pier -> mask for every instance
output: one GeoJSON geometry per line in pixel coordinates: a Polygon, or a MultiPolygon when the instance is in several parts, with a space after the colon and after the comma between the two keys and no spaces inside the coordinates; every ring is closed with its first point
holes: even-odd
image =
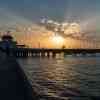
{"type": "MultiPolygon", "coordinates": [[[[100,49],[55,49],[37,48],[31,48],[17,47],[15,42],[12,41],[12,38],[7,36],[7,37],[2,38],[4,39],[3,43],[1,40],[0,53],[0,86],[0,99],[3,100],[40,100],[42,98],[46,98],[43,100],[62,100],[55,97],[51,97],[43,95],[36,93],[35,89],[34,88],[30,82],[30,81],[21,67],[18,63],[16,57],[56,57],[56,55],[77,55],[85,55],[85,56],[89,54],[92,55],[100,54],[100,49]],[[10,41],[7,40],[9,39],[10,41]]],[[[80,95],[80,91],[75,93],[76,94],[72,94],[73,92],[72,90],[72,92],[67,94],[67,91],[66,94],[66,98],[71,96],[75,97],[79,97],[80,95]]],[[[100,97],[98,97],[90,96],[91,100],[100,100],[100,97]]]]}
{"type": "Polygon", "coordinates": [[[1,38],[0,45],[0,50],[1,50],[7,53],[7,55],[12,55],[16,57],[56,57],[56,55],[62,56],[63,54],[63,56],[68,55],[77,55],[75,56],[80,55],[86,55],[84,56],[89,55],[95,55],[99,53],[100,55],[100,48],[96,49],[98,48],[90,49],[91,48],[86,48],[82,49],[84,48],[72,49],[67,49],[63,48],[57,49],[51,48],[53,49],[43,48],[28,48],[24,45],[17,44],[17,41],[14,41],[13,37],[9,34],[9,31],[7,34],[2,36],[1,38]]]}
{"type": "Polygon", "coordinates": [[[17,48],[15,49],[10,50],[11,52],[11,54],[12,52],[14,56],[19,57],[56,57],[57,53],[59,55],[64,55],[62,56],[67,55],[77,55],[75,56],[80,55],[89,55],[87,54],[92,55],[100,54],[100,49],[43,49],[37,48],[39,49],[27,48],[17,48]]]}
{"type": "Polygon", "coordinates": [[[32,86],[29,81],[23,70],[20,65],[19,65],[14,57],[7,56],[5,53],[1,52],[1,49],[0,51],[0,100],[37,100],[37,98],[36,94],[33,89],[32,86]]]}

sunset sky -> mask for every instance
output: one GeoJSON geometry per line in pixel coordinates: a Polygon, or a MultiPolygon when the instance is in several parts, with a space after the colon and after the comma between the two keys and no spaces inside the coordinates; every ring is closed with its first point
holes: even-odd
{"type": "MultiPolygon", "coordinates": [[[[96,47],[100,45],[99,39],[100,41],[100,0],[0,0],[0,30],[1,32],[6,31],[11,29],[12,31],[12,33],[18,41],[18,42],[23,44],[24,43],[29,46],[32,47],[40,47],[45,48],[51,47],[58,48],[62,46],[62,45],[66,45],[66,47],[70,48],[74,48],[74,47],[78,48],[79,47],[82,45],[82,47],[93,47],[93,45],[90,41],[95,40],[96,47]],[[59,35],[58,38],[52,37],[53,36],[55,32],[51,30],[46,29],[45,26],[41,26],[38,24],[42,18],[46,18],[49,20],[53,20],[54,22],[63,23],[65,22],[71,24],[75,23],[79,25],[80,29],[77,29],[77,27],[76,27],[77,31],[81,30],[79,34],[84,33],[85,35],[83,38],[86,36],[87,39],[87,36],[89,40],[81,40],[83,35],[79,37],[81,38],[80,39],[69,37],[65,34],[63,35],[59,33],[56,33],[59,35]],[[87,43],[87,42],[88,41],[90,42],[90,44],[87,43]],[[60,39],[63,38],[63,41],[60,39]],[[58,42],[55,42],[56,39],[58,42]],[[59,38],[60,37],[61,35],[61,38],[59,38]]],[[[69,29],[70,30],[72,31],[72,28],[68,28],[69,30],[66,29],[67,33],[69,32],[70,35],[69,29]]],[[[74,33],[72,35],[76,36],[78,34],[74,33]]]]}

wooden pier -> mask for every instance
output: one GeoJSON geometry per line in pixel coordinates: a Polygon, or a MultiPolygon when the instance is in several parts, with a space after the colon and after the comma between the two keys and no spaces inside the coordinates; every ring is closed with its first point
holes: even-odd
{"type": "Polygon", "coordinates": [[[36,93],[35,92],[32,87],[31,83],[30,83],[28,78],[27,77],[25,73],[21,67],[16,60],[16,58],[12,56],[13,57],[9,56],[8,56],[0,50],[0,100],[38,100],[37,97],[36,93]]]}
{"type": "Polygon", "coordinates": [[[26,48],[17,48],[15,49],[10,50],[11,52],[11,54],[12,52],[14,56],[19,57],[56,57],[57,53],[59,55],[89,55],[87,54],[92,55],[100,54],[100,49],[40,49],[26,48]]]}

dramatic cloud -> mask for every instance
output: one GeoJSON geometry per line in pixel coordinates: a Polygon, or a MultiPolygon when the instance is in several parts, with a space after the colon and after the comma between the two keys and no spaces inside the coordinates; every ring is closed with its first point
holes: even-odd
{"type": "Polygon", "coordinates": [[[62,36],[67,39],[70,38],[74,40],[91,41],[95,41],[99,43],[100,43],[100,0],[0,0],[0,32],[5,31],[11,30],[18,39],[23,39],[24,35],[27,36],[27,34],[31,36],[29,37],[36,37],[34,36],[43,37],[48,37],[53,34],[58,34],[62,36]],[[46,19],[42,19],[42,25],[38,24],[40,18],[48,18],[46,19]],[[20,38],[21,34],[23,36],[20,38]],[[48,19],[52,19],[53,20],[48,20],[48,19]]]}
{"type": "Polygon", "coordinates": [[[80,25],[79,23],[75,22],[69,22],[71,23],[67,22],[63,22],[61,23],[51,20],[50,20],[43,18],[41,21],[40,25],[44,26],[47,30],[53,31],[55,34],[59,34],[66,38],[68,37],[78,40],[92,40],[90,41],[94,40],[93,37],[88,33],[92,31],[90,30],[89,29],[85,31],[85,28],[80,25]]]}

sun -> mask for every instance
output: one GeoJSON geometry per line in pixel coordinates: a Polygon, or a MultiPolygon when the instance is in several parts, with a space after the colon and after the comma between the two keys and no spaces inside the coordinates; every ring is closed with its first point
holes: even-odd
{"type": "Polygon", "coordinates": [[[50,38],[53,45],[55,45],[55,47],[62,47],[64,45],[65,41],[65,39],[61,36],[57,34],[52,36],[50,37],[52,38],[50,38]]]}

